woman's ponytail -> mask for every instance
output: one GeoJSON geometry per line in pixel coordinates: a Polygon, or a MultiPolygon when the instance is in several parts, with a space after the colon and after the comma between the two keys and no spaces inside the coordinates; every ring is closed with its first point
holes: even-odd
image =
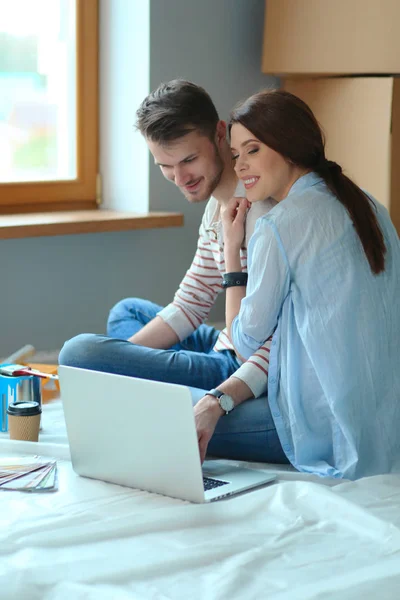
{"type": "Polygon", "coordinates": [[[373,201],[353,182],[345,175],[343,174],[341,166],[335,162],[322,158],[314,169],[324,180],[327,186],[346,209],[353,223],[356,232],[360,240],[371,269],[374,274],[378,274],[384,270],[385,266],[385,258],[386,248],[382,232],[379,226],[376,216],[376,210],[373,201]]]}

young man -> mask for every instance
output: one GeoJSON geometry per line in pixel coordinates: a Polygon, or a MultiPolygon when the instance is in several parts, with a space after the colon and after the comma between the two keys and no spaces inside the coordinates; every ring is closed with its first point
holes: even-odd
{"type": "MultiPolygon", "coordinates": [[[[137,112],[137,125],[163,175],[181,190],[189,202],[208,201],[200,228],[197,250],[191,266],[182,281],[172,303],[163,308],[145,300],[134,298],[122,300],[110,312],[107,331],[109,337],[90,334],[83,334],[67,342],[59,355],[61,364],[186,385],[203,391],[194,408],[201,459],[204,459],[209,442],[209,451],[214,455],[252,460],[286,461],[277,436],[266,398],[269,357],[269,341],[244,363],[236,354],[225,330],[221,332],[203,324],[222,287],[224,268],[224,252],[220,214],[232,196],[243,196],[245,189],[239,189],[229,145],[226,138],[226,123],[220,120],[212,100],[203,88],[184,80],[174,80],[160,86],[143,101],[137,112]]],[[[254,204],[246,217],[246,242],[256,219],[274,205],[271,200],[254,204]]],[[[242,271],[246,271],[246,248],[241,251],[242,271]]],[[[247,211],[247,203],[244,199],[239,210],[247,211]]]]}

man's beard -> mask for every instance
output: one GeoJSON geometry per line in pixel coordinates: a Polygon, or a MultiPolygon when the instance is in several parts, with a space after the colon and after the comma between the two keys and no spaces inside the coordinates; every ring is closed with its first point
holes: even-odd
{"type": "Polygon", "coordinates": [[[211,181],[207,181],[207,186],[205,190],[201,192],[201,195],[197,195],[196,193],[192,194],[183,189],[182,191],[186,199],[190,202],[199,202],[204,201],[209,199],[212,194],[219,184],[221,180],[224,168],[224,163],[222,158],[215,143],[214,142],[214,147],[215,151],[214,160],[215,174],[211,181]]]}

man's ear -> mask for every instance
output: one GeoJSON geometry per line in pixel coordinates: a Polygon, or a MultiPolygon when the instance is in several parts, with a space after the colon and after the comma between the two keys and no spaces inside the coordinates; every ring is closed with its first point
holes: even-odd
{"type": "Polygon", "coordinates": [[[221,120],[217,122],[216,131],[216,141],[218,146],[221,146],[222,143],[226,142],[227,129],[227,125],[225,121],[221,120]]]}

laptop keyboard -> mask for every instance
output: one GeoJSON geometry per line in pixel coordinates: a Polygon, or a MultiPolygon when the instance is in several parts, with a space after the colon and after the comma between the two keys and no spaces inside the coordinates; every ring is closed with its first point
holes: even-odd
{"type": "Polygon", "coordinates": [[[203,477],[203,483],[205,492],[206,491],[225,485],[226,485],[230,482],[228,482],[221,480],[205,477],[203,477]]]}

